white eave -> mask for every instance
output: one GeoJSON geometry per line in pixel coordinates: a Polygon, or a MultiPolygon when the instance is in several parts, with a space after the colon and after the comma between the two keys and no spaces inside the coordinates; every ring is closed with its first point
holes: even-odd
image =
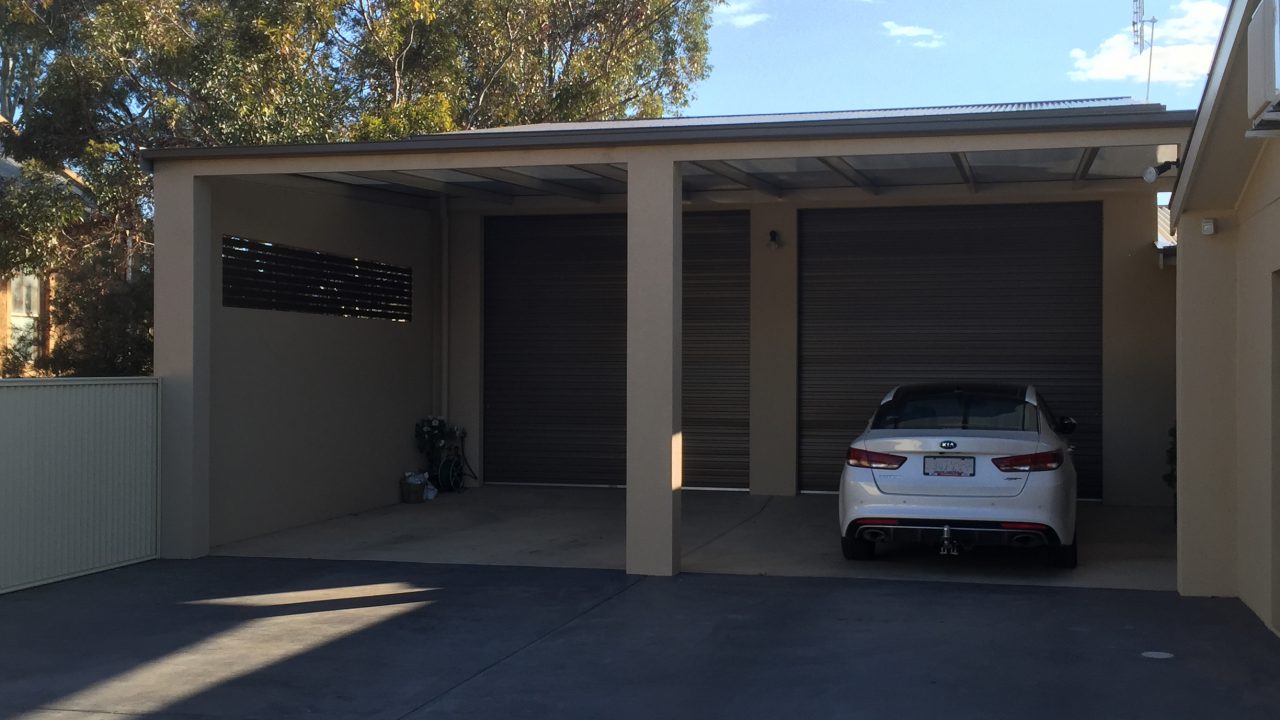
{"type": "Polygon", "coordinates": [[[1229,8],[1187,147],[1183,155],[1181,170],[1170,202],[1171,222],[1176,226],[1183,212],[1190,210],[1228,210],[1234,207],[1263,141],[1244,137],[1249,128],[1245,94],[1247,83],[1246,53],[1247,21],[1261,0],[1233,0],[1229,8]]]}

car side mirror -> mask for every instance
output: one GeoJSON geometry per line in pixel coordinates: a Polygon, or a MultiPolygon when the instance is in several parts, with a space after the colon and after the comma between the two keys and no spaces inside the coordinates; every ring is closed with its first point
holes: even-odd
{"type": "Polygon", "coordinates": [[[1060,417],[1055,430],[1062,435],[1071,435],[1077,428],[1077,423],[1075,419],[1070,417],[1060,417]]]}

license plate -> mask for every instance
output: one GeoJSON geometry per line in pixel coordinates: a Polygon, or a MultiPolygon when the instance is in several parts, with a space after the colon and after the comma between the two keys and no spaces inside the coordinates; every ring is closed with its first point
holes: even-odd
{"type": "Polygon", "coordinates": [[[975,475],[975,458],[958,456],[925,456],[924,461],[924,474],[928,476],[969,477],[975,475]]]}

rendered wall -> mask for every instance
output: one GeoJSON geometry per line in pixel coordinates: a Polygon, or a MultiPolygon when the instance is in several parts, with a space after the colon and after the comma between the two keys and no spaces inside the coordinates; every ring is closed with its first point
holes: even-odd
{"type": "Polygon", "coordinates": [[[1280,631],[1280,501],[1276,471],[1277,433],[1280,429],[1280,389],[1277,385],[1277,306],[1280,302],[1280,242],[1275,231],[1280,219],[1280,148],[1270,142],[1263,150],[1232,214],[1205,212],[1185,215],[1181,223],[1180,244],[1194,248],[1183,271],[1189,276],[1179,292],[1181,341],[1187,352],[1207,355],[1193,359],[1200,369],[1216,366],[1214,375],[1187,367],[1180,372],[1180,431],[1204,433],[1179,456],[1180,530],[1188,545],[1215,535],[1221,540],[1209,539],[1214,555],[1200,558],[1185,571],[1189,578],[1183,591],[1236,594],[1274,630],[1280,631]],[[1210,237],[1199,233],[1202,217],[1213,217],[1218,231],[1210,237]],[[1219,581],[1204,588],[1190,580],[1202,573],[1219,581]],[[1180,485],[1196,483],[1195,497],[1180,485]],[[1226,566],[1215,573],[1210,563],[1226,566]]]}
{"type": "MultiPolygon", "coordinates": [[[[1103,205],[1103,286],[1104,500],[1111,505],[1171,506],[1174,496],[1164,482],[1169,430],[1175,419],[1174,269],[1159,269],[1153,244],[1157,234],[1153,189],[1133,192],[1099,194],[971,193],[966,190],[914,197],[870,196],[863,200],[701,205],[685,205],[685,211],[750,209],[752,217],[752,265],[751,492],[758,494],[795,494],[796,488],[798,292],[796,212],[808,207],[835,207],[1100,201],[1103,205]],[[779,230],[780,248],[766,247],[770,230],[779,230]]],[[[473,213],[453,216],[451,246],[450,413],[473,430],[468,446],[472,459],[481,456],[483,403],[482,339],[483,216],[473,213]]],[[[568,206],[557,212],[583,212],[568,206]]],[[[510,212],[529,214],[528,208],[510,212]]]]}
{"type": "Polygon", "coordinates": [[[411,440],[415,420],[436,410],[438,285],[432,217],[426,208],[376,202],[360,197],[245,180],[211,180],[211,252],[217,254],[224,234],[413,267],[413,321],[406,323],[310,314],[222,307],[220,265],[214,258],[213,298],[211,305],[211,378],[210,545],[214,545],[397,502],[397,478],[420,464],[411,440]]]}

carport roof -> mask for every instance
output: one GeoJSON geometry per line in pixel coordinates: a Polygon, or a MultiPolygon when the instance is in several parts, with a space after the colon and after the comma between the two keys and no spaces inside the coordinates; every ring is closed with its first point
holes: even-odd
{"type": "Polygon", "coordinates": [[[1168,111],[1162,105],[1138,103],[1128,98],[1095,99],[789,114],[646,119],[569,123],[556,123],[440,133],[393,141],[287,145],[152,149],[144,154],[145,160],[268,157],[476,150],[505,150],[539,148],[679,144],[719,142],[771,141],[1066,131],[1145,129],[1189,127],[1194,119],[1195,111],[1168,111]]]}

